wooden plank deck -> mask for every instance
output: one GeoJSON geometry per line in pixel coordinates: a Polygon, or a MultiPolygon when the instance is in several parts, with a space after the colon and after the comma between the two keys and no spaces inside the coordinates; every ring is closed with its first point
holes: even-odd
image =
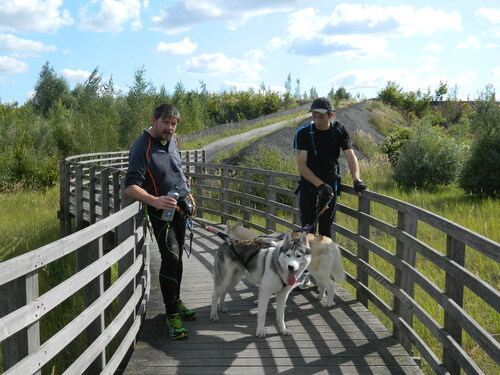
{"type": "Polygon", "coordinates": [[[136,346],[127,366],[123,371],[123,375],[200,374],[370,374],[376,375],[393,374],[422,374],[421,370],[386,328],[363,306],[342,288],[337,287],[334,307],[326,310],[315,298],[315,287],[304,291],[292,291],[288,299],[285,318],[288,327],[292,332],[292,336],[283,336],[277,332],[275,324],[275,300],[271,299],[266,322],[268,336],[264,339],[255,338],[257,308],[254,304],[257,288],[245,279],[227,297],[227,313],[219,315],[219,322],[213,323],[209,319],[212,292],[213,288],[211,275],[214,253],[221,241],[217,236],[198,226],[194,229],[193,251],[189,258],[184,256],[184,273],[181,296],[184,302],[198,313],[198,319],[184,324],[189,333],[189,338],[177,341],[169,340],[166,334],[164,308],[158,283],[159,253],[155,243],[151,247],[151,266],[152,276],[151,295],[144,323],[141,329],[136,346]]]}

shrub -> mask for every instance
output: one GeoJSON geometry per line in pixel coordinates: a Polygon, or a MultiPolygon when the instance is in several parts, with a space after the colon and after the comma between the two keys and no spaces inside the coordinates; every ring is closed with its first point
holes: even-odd
{"type": "Polygon", "coordinates": [[[465,148],[461,145],[454,141],[451,137],[447,137],[440,128],[432,126],[429,119],[425,119],[418,122],[410,132],[409,139],[405,142],[401,148],[398,160],[394,169],[394,178],[397,183],[407,187],[423,187],[431,185],[446,185],[456,181],[463,163],[465,148]]]}
{"type": "Polygon", "coordinates": [[[467,161],[463,170],[460,180],[460,186],[468,192],[480,195],[486,195],[494,197],[498,197],[500,189],[500,107],[495,100],[495,94],[491,91],[491,87],[487,87],[486,92],[482,94],[480,99],[477,103],[476,111],[472,123],[476,132],[476,136],[473,143],[470,157],[467,161]]]}
{"type": "Polygon", "coordinates": [[[379,146],[382,152],[387,155],[392,166],[396,166],[399,156],[400,150],[404,143],[409,139],[410,135],[410,128],[398,126],[395,131],[386,138],[379,146]]]}

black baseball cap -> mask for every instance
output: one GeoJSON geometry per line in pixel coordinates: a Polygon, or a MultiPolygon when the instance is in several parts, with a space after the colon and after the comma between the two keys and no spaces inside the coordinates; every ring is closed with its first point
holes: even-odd
{"type": "Polygon", "coordinates": [[[325,97],[319,97],[314,100],[311,105],[309,113],[310,112],[329,113],[333,113],[334,111],[332,107],[331,103],[329,99],[325,97]]]}

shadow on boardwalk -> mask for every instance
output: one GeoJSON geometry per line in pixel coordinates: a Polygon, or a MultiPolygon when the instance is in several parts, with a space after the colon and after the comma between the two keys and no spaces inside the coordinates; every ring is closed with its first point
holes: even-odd
{"type": "Polygon", "coordinates": [[[277,332],[275,324],[275,302],[271,300],[266,322],[268,336],[264,339],[255,338],[257,308],[254,303],[258,288],[244,279],[227,298],[228,313],[219,315],[220,321],[215,323],[209,321],[212,290],[212,269],[214,254],[221,241],[218,237],[200,227],[194,229],[193,249],[190,257],[184,257],[184,275],[181,296],[186,305],[198,312],[198,320],[184,323],[189,332],[189,339],[173,341],[166,336],[164,310],[158,283],[159,253],[155,243],[151,247],[151,266],[152,276],[151,295],[145,320],[132,356],[123,374],[129,375],[192,374],[369,374],[377,375],[390,374],[422,374],[415,363],[381,323],[363,306],[342,288],[336,287],[335,306],[327,310],[315,299],[316,293],[314,288],[298,292],[293,290],[288,300],[285,316],[288,328],[292,331],[292,336],[283,336],[277,332]]]}

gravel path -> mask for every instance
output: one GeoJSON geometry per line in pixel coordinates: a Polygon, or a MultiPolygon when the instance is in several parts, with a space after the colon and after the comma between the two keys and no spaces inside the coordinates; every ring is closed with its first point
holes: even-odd
{"type": "MultiPolygon", "coordinates": [[[[237,155],[222,161],[223,164],[235,165],[242,161],[246,155],[256,155],[260,148],[268,149],[273,148],[279,149],[283,154],[285,158],[295,159],[295,153],[293,149],[293,144],[295,133],[299,127],[309,123],[311,120],[310,114],[297,117],[295,125],[283,128],[281,128],[287,121],[274,124],[220,140],[204,147],[207,153],[207,162],[212,162],[216,157],[218,152],[229,149],[242,140],[247,140],[259,136],[266,135],[264,137],[242,149],[237,155]]],[[[384,138],[373,126],[370,121],[371,111],[366,108],[368,102],[361,102],[349,107],[341,108],[336,111],[336,120],[343,124],[352,136],[359,130],[371,135],[376,143],[380,143],[384,138]]],[[[347,165],[342,152],[339,161],[342,174],[346,170],[347,165]]],[[[219,125],[217,132],[222,132],[232,126],[234,128],[235,124],[219,125]]],[[[359,160],[367,158],[356,149],[355,152],[359,160]]],[[[309,103],[305,105],[306,110],[309,109],[309,103]]],[[[214,128],[211,134],[214,134],[214,128]]]]}

